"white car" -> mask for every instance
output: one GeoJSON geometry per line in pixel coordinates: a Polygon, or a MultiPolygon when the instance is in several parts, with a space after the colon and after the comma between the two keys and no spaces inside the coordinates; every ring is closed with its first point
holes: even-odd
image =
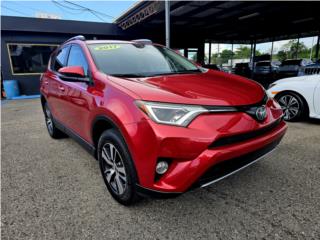
{"type": "Polygon", "coordinates": [[[320,119],[320,75],[307,75],[303,76],[281,79],[271,84],[268,90],[268,94],[276,99],[282,108],[284,112],[284,119],[287,121],[296,121],[300,119],[305,116],[309,116],[311,118],[315,118],[320,119]]]}

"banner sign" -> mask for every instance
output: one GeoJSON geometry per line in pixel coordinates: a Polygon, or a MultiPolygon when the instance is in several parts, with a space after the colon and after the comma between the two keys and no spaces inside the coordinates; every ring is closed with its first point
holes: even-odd
{"type": "Polygon", "coordinates": [[[155,1],[150,4],[136,13],[132,16],[120,23],[119,26],[120,27],[124,30],[127,29],[132,26],[155,14],[158,13],[161,7],[161,1],[155,1]]]}

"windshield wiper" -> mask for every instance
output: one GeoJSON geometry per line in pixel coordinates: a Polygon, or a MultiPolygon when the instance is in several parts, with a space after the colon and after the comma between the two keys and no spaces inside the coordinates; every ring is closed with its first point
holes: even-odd
{"type": "Polygon", "coordinates": [[[177,74],[193,73],[196,72],[203,72],[199,69],[195,69],[193,70],[187,70],[174,72],[177,74]]]}
{"type": "Polygon", "coordinates": [[[131,74],[112,74],[110,75],[116,77],[120,77],[135,78],[146,77],[145,75],[139,74],[133,74],[129,73],[131,74]]]}
{"type": "Polygon", "coordinates": [[[194,73],[199,72],[203,72],[199,69],[195,69],[193,70],[189,70],[179,71],[167,72],[157,73],[150,75],[147,76],[149,77],[157,76],[166,75],[182,74],[194,73]]]}

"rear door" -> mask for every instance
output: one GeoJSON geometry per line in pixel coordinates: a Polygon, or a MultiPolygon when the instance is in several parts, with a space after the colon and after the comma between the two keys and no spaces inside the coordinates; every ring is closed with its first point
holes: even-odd
{"type": "Polygon", "coordinates": [[[62,123],[63,123],[64,101],[65,96],[64,87],[64,81],[59,78],[57,74],[58,70],[61,68],[66,66],[67,62],[67,58],[69,53],[70,47],[70,45],[67,45],[60,49],[59,49],[52,59],[52,63],[50,67],[50,71],[47,76],[49,80],[49,86],[48,103],[51,111],[55,119],[62,123]]]}

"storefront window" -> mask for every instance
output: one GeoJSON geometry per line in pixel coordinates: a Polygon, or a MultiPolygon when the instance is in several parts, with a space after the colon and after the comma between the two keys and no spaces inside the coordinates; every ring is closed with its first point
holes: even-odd
{"type": "Polygon", "coordinates": [[[315,36],[314,37],[300,38],[299,40],[299,44],[297,48],[297,58],[301,58],[306,59],[315,60],[316,56],[316,52],[317,38],[319,37],[315,36]]]}
{"type": "Polygon", "coordinates": [[[13,74],[39,74],[44,72],[47,67],[50,55],[52,52],[58,45],[34,44],[8,44],[8,48],[12,73],[13,74]]]}
{"type": "Polygon", "coordinates": [[[256,45],[256,49],[255,56],[267,55],[271,55],[272,42],[268,42],[264,43],[261,43],[256,45]]]}
{"type": "Polygon", "coordinates": [[[235,64],[240,63],[247,63],[251,61],[251,45],[249,44],[234,44],[233,47],[234,56],[233,57],[233,67],[235,67],[235,64]]]}
{"type": "Polygon", "coordinates": [[[210,43],[205,43],[205,51],[204,60],[205,64],[209,64],[209,60],[210,48],[210,43]]]}
{"type": "Polygon", "coordinates": [[[187,51],[187,58],[192,61],[197,62],[197,53],[198,49],[196,48],[188,48],[187,51]]]}
{"type": "Polygon", "coordinates": [[[294,48],[294,47],[291,46],[297,43],[297,40],[295,39],[290,39],[292,40],[287,40],[275,41],[273,44],[272,60],[281,62],[287,59],[295,58],[294,57],[295,53],[293,52],[294,48]]]}
{"type": "Polygon", "coordinates": [[[219,49],[219,44],[213,43],[211,45],[211,64],[217,64],[218,66],[218,62],[219,60],[218,61],[219,49]]]}

